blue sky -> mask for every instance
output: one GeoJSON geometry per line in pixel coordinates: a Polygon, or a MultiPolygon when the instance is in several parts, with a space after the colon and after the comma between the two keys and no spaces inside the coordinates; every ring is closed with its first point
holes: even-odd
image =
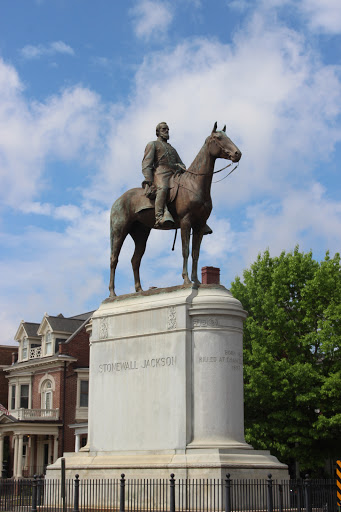
{"type": "MultiPolygon", "coordinates": [[[[204,238],[199,265],[221,267],[221,282],[226,286],[267,247],[273,256],[296,245],[321,260],[328,248],[332,254],[340,250],[341,226],[340,163],[341,151],[341,0],[217,0],[133,0],[129,1],[49,0],[4,0],[0,7],[0,239],[0,315],[2,330],[1,343],[11,342],[21,320],[40,322],[44,313],[71,315],[96,308],[108,296],[109,260],[109,213],[112,202],[123,192],[142,183],[141,162],[146,143],[154,139],[156,123],[166,120],[170,127],[170,140],[188,167],[217,120],[220,129],[226,122],[228,134],[243,152],[239,168],[227,179],[211,187],[214,209],[209,222],[215,233],[204,238]]],[[[152,233],[141,270],[143,288],[181,284],[181,248],[178,240],[175,253],[170,251],[174,233],[152,233]]],[[[121,253],[117,274],[117,293],[128,293],[134,290],[130,261],[133,245],[128,239],[121,253]]]]}

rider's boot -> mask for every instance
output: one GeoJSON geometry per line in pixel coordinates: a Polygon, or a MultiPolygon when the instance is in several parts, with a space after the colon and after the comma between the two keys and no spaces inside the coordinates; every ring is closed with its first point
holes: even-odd
{"type": "Polygon", "coordinates": [[[203,235],[205,235],[212,234],[213,232],[211,228],[206,224],[204,228],[203,235]]]}
{"type": "Polygon", "coordinates": [[[154,228],[158,228],[169,229],[174,227],[174,221],[166,206],[166,202],[168,190],[167,188],[158,188],[157,190],[155,202],[155,223],[154,228]]]}

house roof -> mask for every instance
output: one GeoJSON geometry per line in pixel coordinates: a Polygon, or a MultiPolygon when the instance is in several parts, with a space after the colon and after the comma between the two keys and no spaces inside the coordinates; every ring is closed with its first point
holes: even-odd
{"type": "Polygon", "coordinates": [[[22,337],[24,333],[25,336],[32,337],[39,337],[38,330],[40,324],[36,323],[28,322],[24,322],[26,321],[22,320],[15,335],[14,340],[19,341],[22,337]]]}
{"type": "Polygon", "coordinates": [[[22,328],[28,337],[32,337],[41,338],[42,335],[46,326],[46,322],[50,325],[51,329],[56,332],[64,333],[69,336],[76,332],[83,324],[87,320],[93,315],[93,311],[69,317],[65,317],[61,314],[54,316],[48,315],[46,312],[41,323],[26,322],[24,321],[21,322],[14,339],[19,341],[23,334],[22,328]]]}
{"type": "Polygon", "coordinates": [[[47,320],[54,332],[55,331],[56,331],[68,333],[72,333],[78,329],[83,323],[84,321],[83,319],[67,318],[62,317],[58,316],[47,316],[47,320]]]}
{"type": "Polygon", "coordinates": [[[69,317],[71,319],[78,319],[83,320],[83,321],[88,319],[94,312],[95,311],[91,311],[89,312],[88,312],[73,316],[69,317]]]}
{"type": "Polygon", "coordinates": [[[36,323],[28,322],[24,322],[23,325],[28,337],[38,337],[37,331],[40,324],[36,323]]]}

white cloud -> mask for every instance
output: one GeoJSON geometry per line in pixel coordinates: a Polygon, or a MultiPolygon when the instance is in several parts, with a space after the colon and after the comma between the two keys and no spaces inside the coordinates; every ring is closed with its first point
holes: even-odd
{"type": "Polygon", "coordinates": [[[96,66],[106,69],[110,68],[111,64],[111,62],[109,58],[98,56],[96,56],[91,58],[91,62],[96,66]]]}
{"type": "Polygon", "coordinates": [[[81,215],[82,211],[78,206],[71,204],[63,205],[56,207],[54,205],[47,203],[31,202],[21,203],[20,208],[21,212],[25,214],[29,214],[31,213],[40,215],[51,216],[52,218],[60,220],[73,221],[77,220],[81,215]]]}
{"type": "Polygon", "coordinates": [[[54,53],[59,53],[71,55],[74,55],[75,52],[74,51],[71,47],[62,41],[55,41],[50,44],[51,51],[54,53]]]}
{"type": "Polygon", "coordinates": [[[36,59],[45,56],[53,56],[57,54],[63,54],[73,56],[75,55],[74,49],[62,41],[55,41],[45,45],[41,44],[37,45],[27,45],[23,47],[20,51],[23,58],[30,59],[36,59]]]}
{"type": "MultiPolygon", "coordinates": [[[[281,9],[286,12],[286,16],[290,15],[300,19],[309,26],[313,32],[332,34],[330,35],[340,34],[341,30],[341,5],[339,0],[262,0],[257,3],[251,0],[228,0],[228,6],[231,8],[241,12],[248,10],[252,10],[255,12],[261,12],[264,17],[270,13],[275,14],[275,18],[279,14],[281,9]]],[[[274,21],[269,19],[269,23],[274,21]]]]}
{"type": "Polygon", "coordinates": [[[31,202],[44,187],[43,175],[46,161],[52,157],[65,161],[81,157],[84,163],[95,158],[95,153],[101,149],[102,145],[100,134],[105,118],[99,97],[90,90],[78,86],[62,91],[54,96],[50,97],[43,103],[25,101],[23,93],[23,88],[14,69],[0,60],[0,93],[1,97],[0,110],[0,198],[3,204],[11,205],[16,208],[31,202]]]}
{"type": "Polygon", "coordinates": [[[337,34],[341,33],[341,5],[340,0],[301,0],[300,8],[307,17],[310,25],[312,29],[321,32],[332,34],[337,34]]]}
{"type": "Polygon", "coordinates": [[[308,251],[313,248],[318,257],[322,257],[328,248],[332,253],[339,251],[341,227],[341,202],[329,199],[325,189],[318,183],[314,183],[309,187],[302,189],[287,189],[286,194],[280,202],[268,201],[256,204],[247,208],[247,215],[249,222],[249,226],[243,237],[244,266],[249,265],[256,257],[258,253],[268,247],[273,255],[279,255],[281,251],[293,249],[299,241],[300,249],[308,251]]]}
{"type": "Polygon", "coordinates": [[[67,315],[76,314],[89,308],[89,302],[92,296],[107,296],[107,285],[103,277],[103,270],[107,269],[109,261],[108,230],[108,223],[109,212],[84,204],[81,212],[71,205],[52,209],[53,216],[67,220],[68,226],[64,232],[52,231],[31,227],[26,229],[19,235],[0,234],[2,248],[12,248],[15,252],[15,256],[2,263],[0,269],[0,280],[6,293],[0,297],[0,310],[5,312],[2,336],[4,340],[11,341],[22,317],[27,321],[39,322],[46,310],[51,314],[62,312],[67,315]]]}
{"type": "Polygon", "coordinates": [[[228,0],[228,2],[227,3],[230,8],[235,9],[242,12],[243,11],[250,7],[250,1],[248,0],[228,0]]]}
{"type": "Polygon", "coordinates": [[[133,18],[136,36],[143,39],[156,39],[165,36],[169,26],[173,19],[173,14],[170,3],[159,0],[138,0],[137,4],[130,11],[133,18]]]}

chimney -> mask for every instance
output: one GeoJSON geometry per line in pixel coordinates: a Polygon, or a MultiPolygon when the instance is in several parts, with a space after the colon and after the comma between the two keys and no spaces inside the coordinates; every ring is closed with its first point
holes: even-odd
{"type": "Polygon", "coordinates": [[[207,266],[202,268],[202,284],[220,284],[220,268],[219,268],[207,266]]]}

